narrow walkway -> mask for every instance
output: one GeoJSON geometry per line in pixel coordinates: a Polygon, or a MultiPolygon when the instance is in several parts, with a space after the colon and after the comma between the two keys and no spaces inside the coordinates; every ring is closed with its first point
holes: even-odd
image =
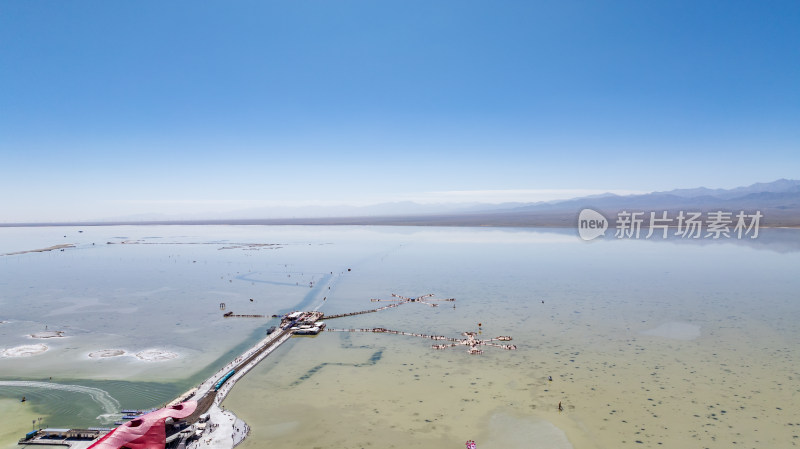
{"type": "Polygon", "coordinates": [[[483,346],[489,346],[496,347],[508,350],[513,350],[517,349],[516,345],[493,343],[496,341],[511,341],[513,337],[507,336],[503,336],[487,339],[477,339],[477,332],[463,332],[462,335],[468,338],[460,339],[436,335],[432,335],[399,331],[382,328],[370,328],[338,329],[328,328],[327,331],[332,332],[357,332],[386,333],[398,335],[414,336],[433,340],[448,341],[452,343],[448,344],[436,344],[432,345],[432,349],[444,349],[461,345],[468,346],[468,352],[471,354],[481,354],[483,351],[478,347],[483,346]]]}
{"type": "Polygon", "coordinates": [[[358,315],[376,312],[383,310],[400,306],[403,302],[393,304],[375,309],[371,309],[362,311],[330,315],[325,315],[323,318],[326,320],[334,319],[338,318],[358,315]]]}
{"type": "Polygon", "coordinates": [[[219,405],[224,399],[236,383],[240,379],[276,348],[290,338],[292,334],[291,330],[279,329],[266,337],[235,359],[224,366],[196,388],[195,393],[187,395],[198,401],[198,408],[188,420],[190,422],[196,422],[201,414],[205,414],[213,404],[219,405]],[[219,390],[215,391],[215,384],[233,369],[236,373],[226,381],[219,390]]]}

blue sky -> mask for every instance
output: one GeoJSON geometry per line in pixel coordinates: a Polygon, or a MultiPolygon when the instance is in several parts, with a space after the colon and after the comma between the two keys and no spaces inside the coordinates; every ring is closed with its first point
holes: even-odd
{"type": "Polygon", "coordinates": [[[0,187],[3,191],[0,222],[79,220],[153,213],[185,216],[280,204],[365,204],[397,200],[440,201],[547,199],[575,193],[654,191],[683,187],[732,187],[798,176],[800,156],[800,1],[548,2],[524,1],[273,1],[201,2],[15,1],[0,1],[0,187]]]}

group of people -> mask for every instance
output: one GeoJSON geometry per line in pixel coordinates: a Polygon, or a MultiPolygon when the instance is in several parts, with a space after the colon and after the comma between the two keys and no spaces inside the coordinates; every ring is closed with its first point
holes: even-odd
{"type": "Polygon", "coordinates": [[[476,443],[472,440],[470,440],[466,442],[466,449],[476,449],[476,443]]]}

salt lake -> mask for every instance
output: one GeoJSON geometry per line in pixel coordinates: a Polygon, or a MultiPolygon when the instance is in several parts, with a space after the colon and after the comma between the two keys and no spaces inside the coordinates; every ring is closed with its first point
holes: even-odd
{"type": "Polygon", "coordinates": [[[250,425],[253,431],[242,447],[366,447],[457,448],[474,439],[479,448],[754,447],[791,447],[798,444],[800,317],[800,230],[763,228],[758,240],[643,240],[606,238],[584,243],[572,229],[282,226],[90,226],[72,227],[0,228],[0,255],[70,244],[53,250],[0,256],[0,421],[0,447],[12,447],[37,419],[37,427],[105,426],[119,418],[118,409],[159,407],[217,370],[277,323],[270,315],[319,307],[326,315],[374,308],[371,298],[390,299],[392,293],[412,297],[432,293],[437,298],[457,298],[434,308],[415,302],[376,313],[330,320],[329,328],[384,328],[454,337],[473,330],[483,338],[513,335],[516,352],[487,347],[482,355],[468,355],[463,346],[434,351],[429,340],[390,334],[324,332],[316,337],[293,337],[238,383],[224,404],[250,425]],[[225,311],[265,318],[223,318],[225,311]]]}

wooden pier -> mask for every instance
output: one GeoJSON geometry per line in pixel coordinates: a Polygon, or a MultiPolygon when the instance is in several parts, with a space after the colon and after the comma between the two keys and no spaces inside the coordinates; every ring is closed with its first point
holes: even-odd
{"type": "Polygon", "coordinates": [[[265,316],[266,315],[252,314],[235,314],[232,312],[228,312],[224,314],[223,313],[223,317],[228,318],[264,318],[265,316]]]}
{"type": "MultiPolygon", "coordinates": [[[[197,405],[192,414],[186,418],[185,423],[192,425],[201,421],[202,415],[206,421],[210,414],[226,425],[234,422],[237,418],[220,407],[222,402],[238,380],[244,376],[273,351],[294,335],[316,334],[324,330],[332,332],[358,332],[383,333],[417,337],[441,342],[431,346],[435,349],[443,349],[459,346],[467,346],[467,352],[471,354],[481,354],[483,346],[491,346],[509,350],[517,349],[515,345],[494,343],[510,341],[512,337],[504,336],[481,340],[477,338],[478,332],[465,332],[461,335],[467,338],[459,338],[393,330],[380,327],[370,328],[326,329],[323,319],[327,320],[366,314],[397,307],[410,302],[422,303],[435,308],[438,305],[428,301],[456,301],[452,298],[444,299],[430,299],[433,295],[426,295],[415,298],[410,298],[392,294],[395,299],[387,301],[392,303],[382,307],[354,312],[328,315],[318,311],[292,312],[281,316],[281,325],[272,328],[268,335],[212,375],[202,383],[173,400],[169,405],[174,405],[189,400],[196,401],[197,405]]],[[[266,318],[263,314],[235,314],[230,310],[222,315],[226,318],[266,318]]],[[[192,443],[197,447],[210,444],[217,437],[204,433],[202,441],[196,440],[192,443]]],[[[244,439],[249,428],[243,423],[245,432],[236,439],[237,431],[232,427],[234,445],[244,439]]],[[[224,310],[225,305],[221,304],[220,309],[224,310]]]]}
{"type": "Polygon", "coordinates": [[[374,309],[365,310],[356,312],[345,313],[339,314],[330,315],[326,315],[323,317],[327,320],[339,318],[359,315],[363,314],[372,313],[391,308],[397,307],[403,303],[397,303],[386,306],[374,309]]]}
{"type": "Polygon", "coordinates": [[[496,347],[508,350],[513,350],[517,349],[516,345],[510,344],[504,344],[492,343],[496,341],[511,341],[513,337],[507,336],[501,336],[489,339],[477,339],[477,332],[465,332],[461,334],[467,338],[462,339],[454,338],[438,335],[432,335],[399,331],[382,328],[341,329],[334,329],[330,328],[326,331],[335,332],[359,332],[382,333],[411,336],[435,340],[442,340],[452,342],[449,344],[436,344],[432,345],[432,349],[445,349],[461,345],[468,346],[467,352],[471,354],[482,354],[482,350],[478,346],[489,346],[496,347]]]}

